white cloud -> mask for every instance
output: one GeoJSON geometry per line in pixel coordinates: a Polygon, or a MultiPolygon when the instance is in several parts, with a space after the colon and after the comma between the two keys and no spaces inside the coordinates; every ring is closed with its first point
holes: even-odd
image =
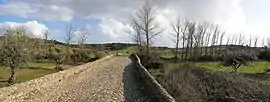
{"type": "Polygon", "coordinates": [[[0,6],[0,15],[11,15],[26,18],[30,18],[42,20],[53,21],[69,21],[73,19],[74,14],[73,10],[66,6],[61,6],[52,4],[46,5],[45,5],[41,3],[35,3],[23,1],[13,0],[9,1],[8,1],[1,5],[0,6]]]}
{"type": "Polygon", "coordinates": [[[129,25],[125,24],[122,23],[112,18],[107,18],[106,20],[104,17],[98,25],[88,25],[87,27],[90,31],[91,35],[90,33],[89,41],[94,42],[106,43],[107,42],[131,42],[131,35],[126,32],[126,31],[131,29],[129,25]]]}
{"type": "Polygon", "coordinates": [[[0,15],[12,15],[26,18],[27,17],[31,16],[32,14],[36,12],[28,3],[24,2],[21,2],[17,1],[15,2],[4,4],[1,6],[0,4],[0,15]]]}
{"type": "Polygon", "coordinates": [[[69,9],[71,8],[65,7],[61,7],[56,5],[44,6],[44,5],[39,8],[41,8],[35,16],[35,18],[46,20],[54,20],[58,21],[56,20],[65,21],[71,21],[73,18],[74,13],[73,10],[69,9]]]}
{"type": "MultiPolygon", "coordinates": [[[[0,6],[0,11],[8,11],[0,13],[0,14],[15,15],[22,17],[27,17],[46,20],[63,21],[70,21],[76,17],[79,19],[87,18],[91,18],[100,19],[101,21],[99,24],[90,26],[92,34],[90,39],[94,42],[106,42],[104,41],[112,42],[125,41],[130,41],[130,35],[126,35],[125,29],[129,29],[128,24],[129,17],[131,13],[135,11],[143,4],[143,0],[28,0],[26,1],[12,0],[0,6]]],[[[160,40],[156,41],[159,45],[167,45],[172,46],[170,39],[171,35],[170,30],[170,25],[171,21],[174,21],[177,16],[183,17],[198,21],[206,21],[218,24],[225,30],[231,33],[245,31],[251,31],[248,25],[244,14],[240,5],[243,0],[152,0],[154,7],[155,5],[157,18],[156,19],[160,24],[162,28],[166,29],[163,34],[159,36],[160,40]]]]}
{"type": "Polygon", "coordinates": [[[28,21],[30,22],[20,23],[12,22],[8,22],[0,23],[0,35],[1,35],[6,31],[4,30],[18,28],[18,27],[22,27],[26,29],[27,34],[29,34],[29,36],[36,37],[42,37],[43,33],[47,30],[48,30],[48,27],[46,25],[39,23],[36,21],[28,21]]]}

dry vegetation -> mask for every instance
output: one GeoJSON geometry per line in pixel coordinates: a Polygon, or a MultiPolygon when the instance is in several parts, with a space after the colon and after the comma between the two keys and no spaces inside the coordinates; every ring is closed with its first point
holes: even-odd
{"type": "Polygon", "coordinates": [[[195,67],[188,64],[174,68],[164,71],[166,73],[155,76],[162,85],[178,102],[239,102],[237,101],[250,102],[259,101],[266,102],[270,101],[270,87],[258,80],[250,78],[244,75],[238,73],[232,72],[221,72],[213,71],[195,67]]]}

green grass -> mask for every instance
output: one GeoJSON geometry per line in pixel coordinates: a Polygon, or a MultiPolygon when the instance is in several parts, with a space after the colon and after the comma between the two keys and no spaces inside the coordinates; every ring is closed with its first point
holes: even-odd
{"type": "Polygon", "coordinates": [[[55,63],[29,63],[29,66],[34,67],[46,67],[55,66],[55,63]]]}
{"type": "MultiPolygon", "coordinates": [[[[270,63],[265,61],[260,61],[262,62],[257,62],[249,63],[248,65],[242,66],[238,69],[238,72],[245,73],[255,74],[258,73],[266,73],[264,72],[268,69],[270,69],[270,63]]],[[[219,63],[221,62],[198,62],[194,64],[197,66],[198,66],[208,69],[216,71],[233,71],[233,68],[230,66],[223,66],[219,63]]]]}
{"type": "MultiPolygon", "coordinates": [[[[26,81],[37,78],[41,77],[45,75],[57,72],[56,70],[52,70],[40,69],[28,69],[25,68],[21,69],[16,69],[15,72],[15,76],[16,78],[15,83],[18,83],[26,81]]],[[[7,80],[9,78],[10,70],[9,68],[0,68],[0,79],[3,80],[7,80]]]]}
{"type": "MultiPolygon", "coordinates": [[[[54,73],[58,71],[51,68],[55,67],[53,63],[29,63],[30,67],[23,68],[19,68],[15,69],[15,78],[16,78],[14,83],[19,83],[23,82],[37,78],[44,76],[48,74],[54,73]]],[[[0,81],[5,81],[9,78],[10,74],[10,68],[6,67],[0,66],[0,81]]],[[[8,86],[9,85],[5,82],[0,82],[0,87],[8,86]]]]}
{"type": "Polygon", "coordinates": [[[134,52],[135,52],[137,47],[135,46],[130,46],[132,47],[128,47],[124,49],[118,50],[114,50],[109,52],[109,54],[114,54],[118,52],[121,53],[125,53],[129,52],[130,54],[134,52]]]}
{"type": "MultiPolygon", "coordinates": [[[[238,72],[245,73],[253,74],[260,73],[265,73],[267,69],[270,69],[270,63],[266,61],[262,61],[258,62],[255,62],[247,64],[249,65],[244,65],[239,68],[238,71],[238,72]]],[[[199,67],[200,67],[211,70],[216,71],[234,71],[234,69],[230,66],[224,66],[220,64],[222,63],[218,62],[193,62],[191,63],[190,61],[190,63],[199,67]]],[[[167,63],[166,65],[170,68],[175,68],[179,66],[183,65],[183,63],[167,63]]]]}
{"type": "MultiPolygon", "coordinates": [[[[259,61],[261,62],[256,62],[250,63],[247,65],[241,66],[238,70],[238,72],[245,73],[253,74],[260,73],[265,73],[267,69],[270,69],[270,63],[266,61],[259,61]]],[[[195,62],[191,63],[190,61],[190,63],[199,67],[200,67],[211,70],[216,71],[234,71],[234,69],[230,66],[225,66],[221,65],[221,62],[195,62]]],[[[166,65],[170,68],[175,68],[179,66],[183,65],[183,63],[167,63],[166,65]]]]}

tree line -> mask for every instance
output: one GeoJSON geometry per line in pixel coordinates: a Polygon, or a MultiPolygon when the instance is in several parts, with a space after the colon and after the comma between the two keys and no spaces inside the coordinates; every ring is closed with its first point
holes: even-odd
{"type": "MultiPolygon", "coordinates": [[[[175,46],[173,51],[175,59],[179,60],[193,60],[191,61],[203,59],[208,60],[221,60],[224,56],[231,55],[238,55],[245,51],[250,51],[248,54],[254,54],[255,52],[251,50],[251,47],[258,47],[259,43],[259,37],[251,35],[247,37],[242,33],[232,35],[227,33],[221,29],[219,25],[207,22],[200,22],[194,21],[187,19],[178,17],[177,19],[172,21],[170,28],[172,29],[173,35],[172,41],[175,46]]],[[[145,3],[136,13],[132,14],[131,20],[131,24],[132,29],[129,33],[133,34],[133,39],[136,44],[138,48],[138,52],[144,55],[148,61],[150,57],[152,55],[150,50],[152,45],[154,44],[153,39],[164,31],[155,20],[156,16],[154,7],[152,6],[150,1],[146,1],[145,3]]],[[[266,46],[266,40],[262,40],[260,45],[266,46]]]]}
{"type": "Polygon", "coordinates": [[[7,82],[13,83],[15,79],[15,68],[21,68],[27,66],[27,63],[32,62],[46,61],[55,63],[55,69],[61,71],[59,70],[63,70],[60,64],[67,63],[72,63],[76,64],[78,62],[87,62],[95,60],[101,57],[105,56],[105,52],[100,52],[87,48],[85,48],[85,44],[89,36],[90,32],[85,28],[78,29],[75,25],[70,24],[66,29],[65,44],[63,45],[56,43],[57,41],[52,38],[49,31],[44,32],[41,39],[37,38],[30,37],[26,30],[22,27],[11,29],[7,29],[4,33],[0,38],[0,65],[3,66],[9,67],[11,70],[10,76],[7,82]],[[70,45],[78,43],[76,47],[70,45]],[[94,54],[94,58],[89,54],[94,54]]]}

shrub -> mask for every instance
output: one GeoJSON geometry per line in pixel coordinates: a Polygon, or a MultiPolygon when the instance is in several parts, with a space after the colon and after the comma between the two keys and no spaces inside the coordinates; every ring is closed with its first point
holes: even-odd
{"type": "Polygon", "coordinates": [[[50,52],[48,56],[49,59],[54,60],[56,65],[55,64],[55,69],[59,70],[63,70],[62,69],[60,65],[66,60],[66,54],[64,50],[61,50],[61,48],[55,46],[55,48],[54,46],[51,50],[50,48],[50,52]]]}
{"type": "Polygon", "coordinates": [[[203,56],[198,57],[198,59],[196,60],[201,61],[214,61],[214,57],[210,55],[207,55],[203,56]]]}
{"type": "Polygon", "coordinates": [[[270,50],[264,50],[260,51],[258,55],[258,59],[262,60],[266,60],[270,62],[270,50]]]}
{"type": "Polygon", "coordinates": [[[164,61],[161,60],[158,53],[153,53],[153,51],[147,59],[147,56],[144,54],[138,54],[138,56],[141,60],[142,65],[144,66],[148,69],[155,69],[164,68],[165,66],[164,61]]]}
{"type": "Polygon", "coordinates": [[[99,51],[95,52],[95,57],[98,58],[98,59],[106,56],[106,53],[103,51],[99,51]]]}

